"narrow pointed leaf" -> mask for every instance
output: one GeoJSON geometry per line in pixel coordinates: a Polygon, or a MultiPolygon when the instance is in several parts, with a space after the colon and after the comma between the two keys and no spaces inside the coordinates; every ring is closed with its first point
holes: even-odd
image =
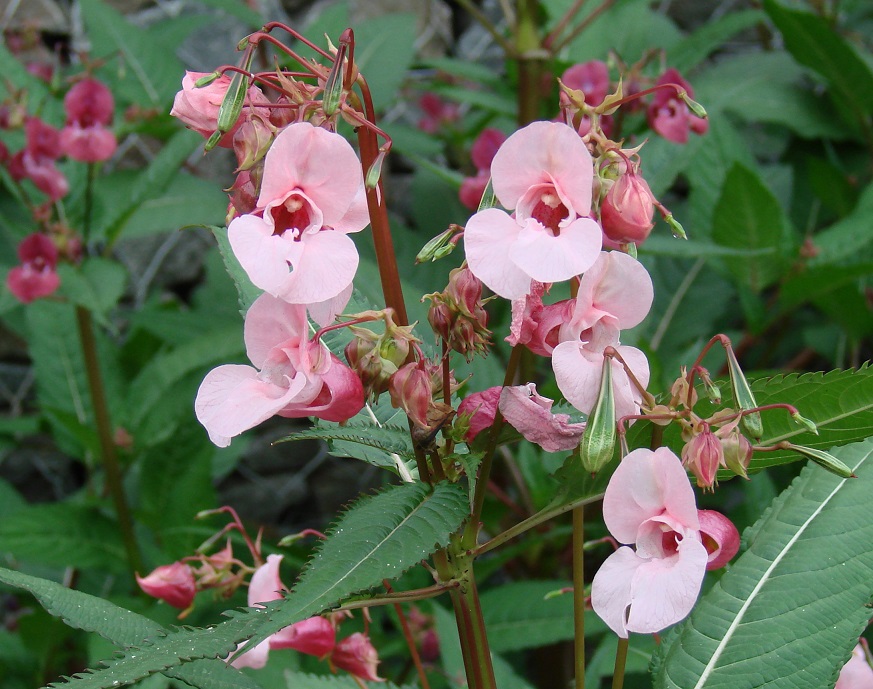
{"type": "Polygon", "coordinates": [[[442,483],[432,487],[421,483],[408,483],[391,487],[376,495],[363,498],[340,517],[286,599],[268,604],[266,608],[230,611],[228,620],[214,627],[203,629],[180,628],[109,661],[105,667],[93,670],[52,686],[80,689],[108,689],[129,684],[157,672],[163,672],[192,659],[225,657],[234,652],[239,642],[248,639],[253,646],[286,626],[329,609],[353,594],[379,586],[384,579],[394,579],[448,541],[467,515],[466,493],[459,485],[442,483]]]}
{"type": "Polygon", "coordinates": [[[832,451],[857,473],[858,479],[841,479],[811,463],[746,534],[747,550],[734,565],[697,604],[690,618],[666,639],[659,650],[655,674],[655,689],[751,689],[765,686],[769,689],[817,689],[834,685],[840,667],[847,660],[870,616],[869,604],[873,593],[873,522],[869,519],[870,483],[873,479],[873,441],[869,440],[832,451]]]}

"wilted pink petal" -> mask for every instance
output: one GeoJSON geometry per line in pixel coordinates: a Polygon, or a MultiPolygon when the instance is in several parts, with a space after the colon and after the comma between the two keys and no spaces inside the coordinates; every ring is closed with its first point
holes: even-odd
{"type": "Polygon", "coordinates": [[[331,663],[336,667],[347,671],[363,680],[381,682],[385,680],[377,675],[378,655],[368,637],[361,633],[356,633],[338,642],[331,656],[331,663]]]}
{"type": "Polygon", "coordinates": [[[511,306],[511,317],[510,334],[505,340],[513,347],[519,344],[526,344],[530,341],[537,326],[537,319],[543,307],[542,296],[545,290],[545,284],[534,282],[530,285],[529,293],[513,300],[511,306]]]}
{"type": "Polygon", "coordinates": [[[271,636],[269,640],[269,649],[274,650],[290,648],[303,653],[323,658],[332,652],[336,644],[336,630],[329,620],[324,617],[316,616],[292,625],[271,636]]]}
{"type": "Polygon", "coordinates": [[[174,607],[181,609],[186,609],[190,607],[196,594],[196,583],[190,567],[182,562],[175,562],[171,564],[158,567],[145,577],[136,576],[137,583],[145,593],[155,598],[163,600],[174,607]]]}
{"type": "Polygon", "coordinates": [[[733,523],[725,516],[717,511],[709,510],[698,510],[698,516],[702,541],[708,553],[707,570],[714,570],[722,568],[737,554],[740,544],[739,532],[733,523]]]}
{"type": "Polygon", "coordinates": [[[873,671],[867,659],[864,645],[859,643],[854,649],[852,655],[847,663],[842,668],[834,689],[873,689],[873,671]]]}
{"type": "Polygon", "coordinates": [[[592,584],[592,607],[620,637],[626,638],[629,632],[649,633],[656,632],[685,618],[695,603],[706,568],[707,552],[700,540],[699,525],[694,494],[678,458],[665,447],[653,452],[646,449],[635,450],[624,458],[611,478],[604,497],[603,514],[607,527],[620,543],[636,544],[636,552],[625,546],[609,557],[597,573],[592,584]]]}
{"type": "Polygon", "coordinates": [[[473,393],[464,398],[458,408],[458,414],[470,414],[469,429],[465,438],[470,443],[480,432],[493,425],[496,415],[501,394],[502,386],[495,386],[480,392],[473,393]]]}
{"type": "Polygon", "coordinates": [[[499,402],[499,409],[506,421],[522,434],[525,439],[538,445],[547,452],[556,452],[570,450],[578,446],[585,427],[585,423],[570,423],[570,417],[566,414],[551,414],[553,401],[538,394],[534,383],[503,388],[499,402]]]}

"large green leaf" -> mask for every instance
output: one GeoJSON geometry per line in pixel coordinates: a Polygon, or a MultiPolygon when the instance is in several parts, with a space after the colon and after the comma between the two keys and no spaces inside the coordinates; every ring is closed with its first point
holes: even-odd
{"type": "Polygon", "coordinates": [[[204,629],[178,629],[144,647],[129,650],[126,654],[107,662],[107,667],[78,676],[61,685],[84,689],[108,689],[121,686],[176,666],[189,659],[223,657],[233,652],[241,640],[256,644],[284,627],[328,609],[351,595],[380,585],[384,579],[394,579],[448,541],[450,535],[457,530],[467,513],[466,493],[459,485],[442,483],[432,487],[417,482],[390,487],[381,493],[360,500],[340,517],[286,599],[268,604],[266,608],[229,613],[231,619],[215,627],[204,629]]]}
{"type": "Polygon", "coordinates": [[[210,229],[215,237],[218,244],[220,253],[228,273],[231,277],[237,289],[241,314],[245,314],[251,305],[263,292],[253,284],[233,252],[228,236],[227,229],[223,227],[212,226],[210,229]]]}
{"type": "Polygon", "coordinates": [[[763,255],[739,257],[722,257],[724,262],[732,274],[740,283],[758,293],[781,276],[784,264],[780,251],[786,231],[786,220],[777,200],[752,170],[736,163],[729,171],[721,194],[715,208],[713,222],[713,240],[721,246],[763,252],[763,255]]]}
{"type": "Polygon", "coordinates": [[[91,311],[94,317],[104,325],[108,325],[107,315],[116,304],[123,294],[127,279],[127,275],[123,266],[117,262],[99,257],[87,258],[78,268],[66,263],[58,265],[58,273],[61,279],[61,293],[74,303],[91,311]]]}
{"type": "Polygon", "coordinates": [[[850,108],[859,119],[868,119],[873,111],[873,71],[846,40],[841,37],[830,25],[827,19],[807,12],[789,9],[773,0],[764,0],[764,9],[782,33],[787,48],[798,62],[811,68],[825,78],[832,87],[834,97],[850,108]]]}
{"type": "Polygon", "coordinates": [[[415,54],[416,18],[413,14],[394,12],[361,22],[355,26],[356,48],[354,58],[359,70],[367,79],[375,107],[381,110],[386,108],[398,97],[403,80],[415,54]]]}
{"type": "Polygon", "coordinates": [[[774,689],[818,689],[832,685],[869,619],[869,604],[873,590],[873,523],[870,519],[870,482],[873,478],[873,442],[869,441],[834,450],[835,454],[856,471],[858,479],[841,479],[814,465],[808,465],[796,480],[773,504],[755,526],[746,533],[747,549],[733,566],[697,604],[690,618],[661,645],[655,679],[656,688],[699,689],[751,689],[765,686],[774,689]]]}
{"type": "Polygon", "coordinates": [[[868,184],[862,193],[852,213],[836,223],[814,235],[813,240],[818,252],[811,262],[815,265],[822,265],[863,255],[868,261],[873,255],[870,248],[873,243],[873,232],[869,231],[873,223],[873,184],[868,184]]]}
{"type": "Polygon", "coordinates": [[[710,53],[720,49],[726,41],[736,34],[764,20],[764,14],[759,10],[740,10],[726,13],[720,18],[707,22],[677,44],[668,53],[668,64],[681,72],[685,73],[708,57],[710,53]]]}
{"type": "Polygon", "coordinates": [[[379,426],[372,424],[363,425],[354,423],[349,423],[341,426],[317,427],[299,432],[285,438],[284,441],[294,441],[314,439],[324,440],[332,443],[338,441],[359,447],[354,456],[379,466],[394,467],[397,461],[390,455],[396,455],[400,461],[414,460],[414,456],[409,429],[393,425],[379,426]],[[367,453],[368,449],[376,449],[379,453],[367,453]],[[362,450],[365,456],[360,456],[362,450]]]}
{"type": "MultiPolygon", "coordinates": [[[[30,592],[49,613],[60,618],[69,626],[89,632],[95,632],[119,647],[131,647],[142,643],[147,639],[161,634],[164,630],[159,624],[143,616],[115,605],[104,599],[65,587],[53,581],[42,579],[11,570],[0,568],[0,582],[13,587],[30,592]]],[[[182,667],[168,671],[169,675],[180,679],[193,686],[205,689],[257,689],[259,685],[246,675],[220,661],[199,660],[182,667]]]]}
{"type": "Polygon", "coordinates": [[[68,503],[30,505],[6,516],[0,523],[0,552],[9,554],[17,560],[60,567],[96,568],[120,573],[125,570],[126,556],[116,523],[95,508],[68,503]]]}

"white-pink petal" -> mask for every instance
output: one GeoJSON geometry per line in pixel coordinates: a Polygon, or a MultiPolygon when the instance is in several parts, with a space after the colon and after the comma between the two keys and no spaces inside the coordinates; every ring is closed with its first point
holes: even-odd
{"type": "Polygon", "coordinates": [[[546,183],[555,185],[561,197],[570,203],[569,211],[583,217],[590,213],[592,196],[593,162],[585,144],[576,132],[565,124],[541,121],[532,123],[510,136],[497,152],[491,166],[492,184],[496,197],[505,208],[514,209],[530,187],[546,183]]]}
{"type": "Polygon", "coordinates": [[[291,275],[291,265],[299,262],[304,249],[301,242],[274,234],[271,226],[261,218],[250,214],[236,217],[228,226],[228,238],[235,256],[250,279],[255,286],[277,296],[291,275]]]}
{"type": "Polygon", "coordinates": [[[303,249],[286,280],[275,295],[291,303],[308,304],[329,300],[343,293],[353,281],[359,262],[359,256],[353,241],[345,234],[333,231],[322,231],[315,234],[304,235],[300,243],[303,249]]]}
{"type": "Polygon", "coordinates": [[[273,349],[288,342],[297,344],[308,339],[309,333],[305,307],[298,304],[291,304],[265,293],[256,299],[249,308],[245,316],[244,333],[247,355],[256,368],[262,369],[273,349]]]}
{"type": "Polygon", "coordinates": [[[628,638],[627,621],[628,608],[632,600],[633,582],[638,568],[644,564],[644,560],[638,557],[631,548],[624,546],[619,548],[605,560],[596,573],[591,586],[591,607],[603,621],[621,638],[628,638]]]}
{"type": "Polygon", "coordinates": [[[534,219],[527,220],[510,249],[509,256],[513,263],[532,279],[540,282],[549,283],[567,280],[585,271],[593,265],[599,254],[602,244],[602,231],[598,224],[589,218],[578,218],[562,229],[559,235],[555,236],[534,219]]]}
{"type": "Polygon", "coordinates": [[[469,268],[474,275],[498,295],[507,299],[517,299],[528,293],[531,285],[531,277],[517,266],[510,257],[510,253],[521,229],[514,219],[505,212],[495,208],[491,208],[477,213],[471,217],[467,223],[464,234],[465,252],[469,268]]]}
{"type": "Polygon", "coordinates": [[[600,252],[595,264],[581,278],[571,325],[577,333],[592,327],[599,320],[605,317],[612,319],[614,326],[621,330],[631,328],[639,324],[649,312],[653,301],[653,287],[651,277],[639,261],[624,253],[618,251],[600,252]]]}
{"type": "Polygon", "coordinates": [[[499,408],[506,421],[522,434],[525,439],[538,445],[548,452],[570,451],[578,445],[585,428],[585,423],[570,423],[568,415],[550,413],[553,401],[538,394],[534,383],[503,388],[499,400],[499,408]]]}

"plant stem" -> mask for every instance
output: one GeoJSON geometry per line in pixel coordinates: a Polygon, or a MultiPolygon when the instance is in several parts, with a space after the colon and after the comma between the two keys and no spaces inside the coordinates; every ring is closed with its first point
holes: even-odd
{"type": "Polygon", "coordinates": [[[468,685],[472,689],[496,689],[496,682],[479,598],[472,567],[472,561],[469,561],[469,568],[464,571],[460,587],[450,592],[458,627],[463,658],[468,685]]]}
{"type": "Polygon", "coordinates": [[[619,638],[616,653],[612,689],[622,689],[624,678],[628,647],[629,642],[627,638],[619,638]]]}
{"type": "Polygon", "coordinates": [[[106,479],[106,484],[113,501],[130,568],[134,574],[142,570],[142,562],[134,532],[132,519],[122,483],[120,467],[118,461],[98,357],[91,313],[83,307],[76,305],[76,317],[79,336],[83,352],[89,389],[100,445],[100,453],[106,479]]]}
{"type": "Polygon", "coordinates": [[[457,4],[465,10],[490,34],[497,44],[501,46],[508,57],[514,55],[514,47],[497,29],[497,28],[481,10],[470,0],[457,0],[457,4]]]}
{"type": "Polygon", "coordinates": [[[516,47],[514,58],[517,62],[519,79],[517,109],[517,120],[520,127],[540,119],[540,112],[542,77],[546,59],[548,54],[541,46],[538,27],[537,16],[539,8],[537,0],[518,0],[516,47]]]}
{"type": "Polygon", "coordinates": [[[576,689],[585,689],[585,626],[584,622],[585,606],[584,567],[584,504],[573,509],[572,518],[573,531],[572,540],[573,574],[574,637],[574,655],[575,685],[576,689]]]}

